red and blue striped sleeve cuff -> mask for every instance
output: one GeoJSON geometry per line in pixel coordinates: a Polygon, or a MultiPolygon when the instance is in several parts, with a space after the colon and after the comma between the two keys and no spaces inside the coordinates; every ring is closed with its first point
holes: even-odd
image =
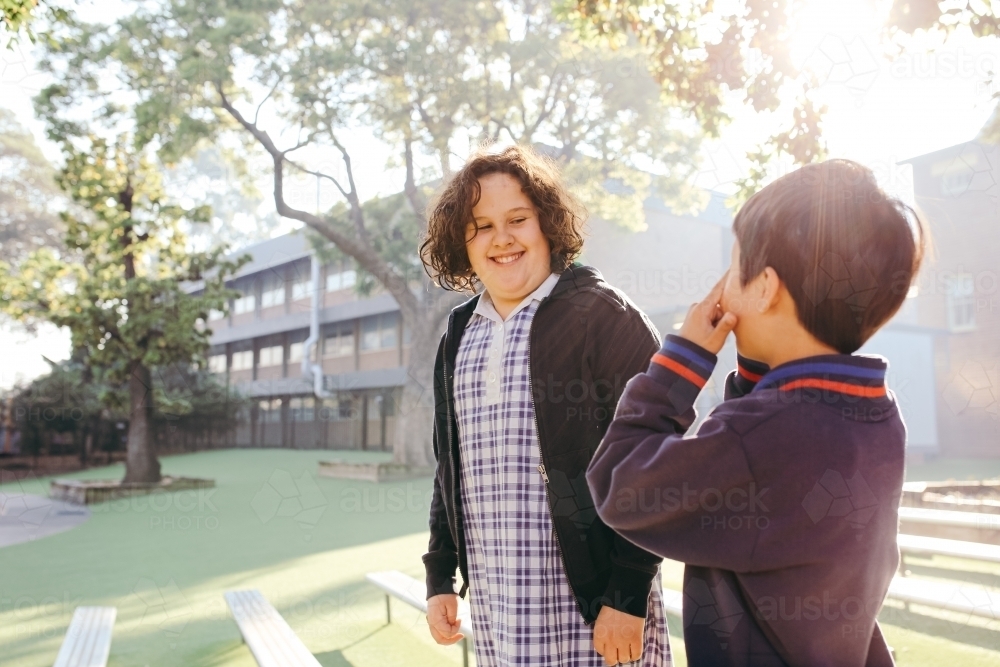
{"type": "Polygon", "coordinates": [[[674,335],[668,335],[659,351],[653,356],[647,373],[659,381],[672,385],[680,378],[693,385],[699,390],[703,388],[712,374],[718,357],[698,345],[681,337],[674,335]]]}

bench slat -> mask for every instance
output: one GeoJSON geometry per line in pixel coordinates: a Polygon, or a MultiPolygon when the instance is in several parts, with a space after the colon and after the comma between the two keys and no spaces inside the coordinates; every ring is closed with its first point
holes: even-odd
{"type": "Polygon", "coordinates": [[[321,667],[315,657],[301,641],[280,614],[257,589],[228,591],[224,595],[245,642],[260,667],[321,667]]]}
{"type": "Polygon", "coordinates": [[[239,599],[246,629],[244,633],[248,646],[262,667],[282,667],[289,665],[315,666],[319,664],[277,611],[258,591],[240,591],[239,599]],[[256,638],[253,643],[247,637],[248,633],[256,638]]]}
{"type": "Polygon", "coordinates": [[[896,540],[901,551],[905,553],[933,555],[942,555],[977,560],[1000,563],[1000,546],[981,543],[920,536],[899,534],[896,540]]]}
{"type": "Polygon", "coordinates": [[[957,526],[983,529],[1000,530],[1000,514],[956,511],[909,507],[899,507],[899,518],[904,521],[945,526],[957,526]]]}
{"type": "MultiPolygon", "coordinates": [[[[425,613],[427,612],[426,587],[423,583],[399,571],[388,571],[368,573],[365,577],[368,581],[388,594],[425,613]]],[[[460,598],[458,606],[458,618],[461,625],[460,630],[468,639],[473,636],[471,617],[471,610],[467,601],[460,598]]]]}
{"type": "Polygon", "coordinates": [[[76,607],[74,613],[53,667],[105,667],[109,657],[113,628],[117,612],[115,607],[76,607]]]}
{"type": "Polygon", "coordinates": [[[955,585],[946,583],[908,578],[896,577],[890,584],[888,597],[904,602],[913,603],[974,615],[990,619],[1000,620],[1000,593],[990,591],[981,587],[955,585]]]}

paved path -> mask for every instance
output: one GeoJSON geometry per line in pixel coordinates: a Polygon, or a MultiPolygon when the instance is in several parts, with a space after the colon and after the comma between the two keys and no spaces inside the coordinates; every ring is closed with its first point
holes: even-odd
{"type": "Polygon", "coordinates": [[[20,493],[10,493],[0,490],[0,548],[45,537],[74,528],[87,520],[90,516],[90,510],[84,506],[77,505],[40,496],[20,493]]]}

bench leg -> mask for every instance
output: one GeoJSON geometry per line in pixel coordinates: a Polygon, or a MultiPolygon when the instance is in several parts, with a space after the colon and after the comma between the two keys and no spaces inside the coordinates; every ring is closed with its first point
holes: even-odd
{"type": "Polygon", "coordinates": [[[390,596],[386,595],[385,599],[386,611],[387,620],[387,624],[391,624],[391,617],[390,596]]]}
{"type": "Polygon", "coordinates": [[[461,641],[463,649],[463,667],[469,667],[469,653],[468,638],[464,636],[461,641]]]}

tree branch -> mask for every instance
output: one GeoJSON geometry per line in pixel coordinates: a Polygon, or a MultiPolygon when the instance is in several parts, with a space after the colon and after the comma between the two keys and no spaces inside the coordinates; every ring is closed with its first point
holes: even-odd
{"type": "Polygon", "coordinates": [[[415,180],[412,145],[412,138],[408,136],[405,140],[404,147],[404,151],[406,174],[404,186],[404,192],[414,212],[417,216],[421,224],[421,230],[426,229],[426,203],[419,189],[416,185],[415,180]]]}
{"type": "MultiPolygon", "coordinates": [[[[404,317],[414,322],[420,320],[420,309],[417,297],[410,289],[403,275],[388,264],[364,238],[352,238],[344,234],[317,215],[293,208],[285,202],[283,194],[283,167],[286,162],[285,153],[276,146],[268,133],[246,119],[232,104],[225,94],[221,84],[216,83],[215,87],[220,99],[220,104],[246,131],[250,133],[272,158],[274,171],[274,196],[277,212],[280,216],[301,221],[316,231],[358,262],[361,267],[375,277],[394,298],[402,311],[404,317]]],[[[352,210],[361,208],[352,203],[352,210]]]]}
{"type": "Polygon", "coordinates": [[[260,111],[262,107],[275,91],[280,83],[280,76],[275,84],[269,91],[260,103],[256,109],[254,118],[253,125],[256,125],[258,121],[260,111]]]}
{"type": "Polygon", "coordinates": [[[347,195],[346,195],[351,206],[351,216],[359,237],[367,243],[369,240],[369,235],[365,223],[362,207],[358,195],[353,173],[353,169],[351,159],[349,153],[336,137],[332,130],[329,133],[331,140],[341,153],[343,162],[344,162],[350,188],[347,195]]]}

